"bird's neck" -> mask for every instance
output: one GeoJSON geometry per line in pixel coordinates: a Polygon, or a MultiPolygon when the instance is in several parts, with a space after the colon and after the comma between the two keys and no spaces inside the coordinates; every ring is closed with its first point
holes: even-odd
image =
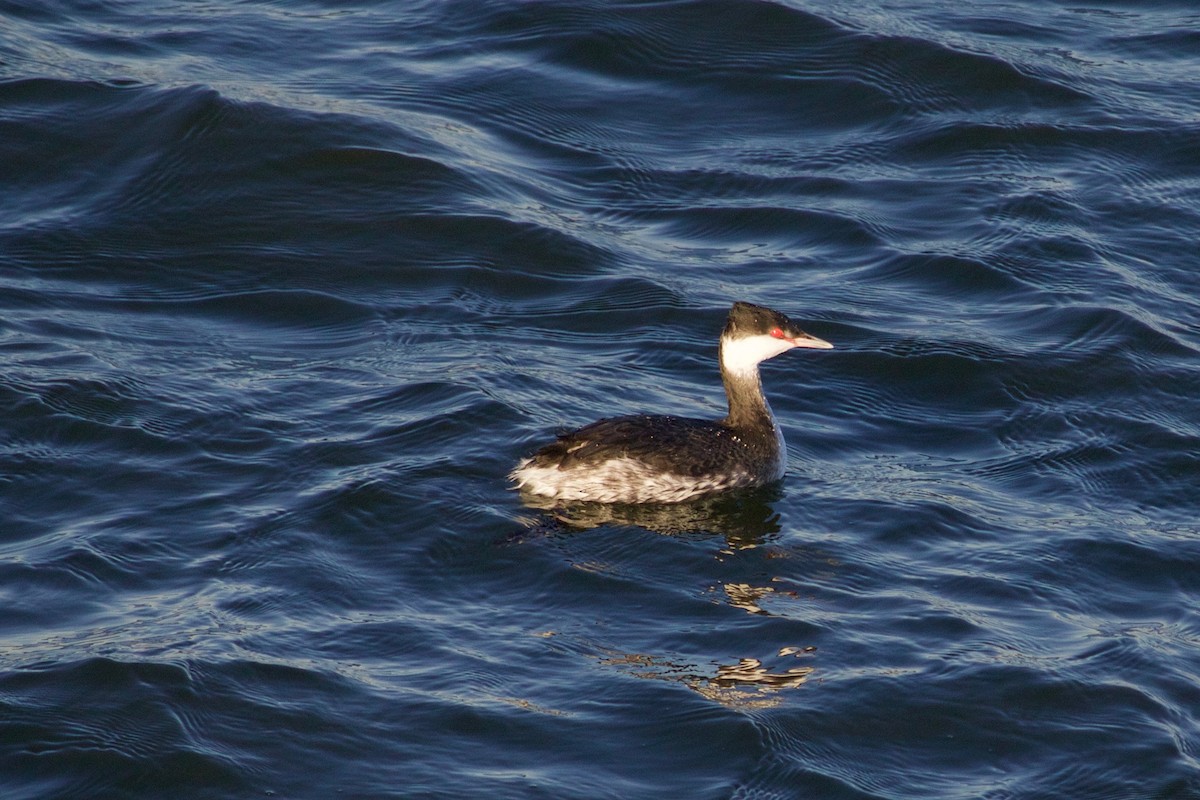
{"type": "Polygon", "coordinates": [[[759,371],[757,364],[739,369],[730,368],[723,360],[721,370],[723,382],[727,396],[729,411],[725,421],[731,427],[744,430],[773,431],[775,427],[775,421],[763,392],[759,371]]]}

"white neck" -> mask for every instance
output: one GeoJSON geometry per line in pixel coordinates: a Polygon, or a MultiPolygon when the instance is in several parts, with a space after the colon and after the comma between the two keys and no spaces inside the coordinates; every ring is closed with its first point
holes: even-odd
{"type": "Polygon", "coordinates": [[[794,345],[790,342],[763,334],[737,338],[722,337],[720,350],[722,369],[737,377],[757,377],[759,363],[791,349],[794,345]]]}

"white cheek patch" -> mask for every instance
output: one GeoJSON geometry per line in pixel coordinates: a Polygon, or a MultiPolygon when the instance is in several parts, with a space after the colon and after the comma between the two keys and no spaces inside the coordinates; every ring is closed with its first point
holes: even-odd
{"type": "Polygon", "coordinates": [[[756,373],[758,364],[762,361],[774,357],[796,346],[784,339],[778,339],[768,335],[763,334],[738,338],[722,338],[721,351],[722,364],[730,373],[741,375],[751,375],[756,373]]]}

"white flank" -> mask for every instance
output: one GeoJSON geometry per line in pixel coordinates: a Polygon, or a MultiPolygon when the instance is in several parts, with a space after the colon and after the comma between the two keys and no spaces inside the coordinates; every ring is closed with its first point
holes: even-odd
{"type": "Polygon", "coordinates": [[[740,470],[726,474],[695,477],[657,471],[641,461],[629,458],[615,458],[596,465],[564,470],[555,466],[543,467],[533,466],[528,459],[522,462],[510,476],[521,490],[540,496],[567,501],[583,501],[605,503],[671,503],[683,501],[710,492],[746,486],[755,482],[752,476],[740,470]]]}

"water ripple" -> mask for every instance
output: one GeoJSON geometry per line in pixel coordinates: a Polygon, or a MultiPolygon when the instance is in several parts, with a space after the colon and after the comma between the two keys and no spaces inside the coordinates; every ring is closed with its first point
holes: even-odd
{"type": "Polygon", "coordinates": [[[11,797],[289,796],[704,797],[1189,797],[1197,794],[1197,513],[1200,308],[1193,252],[1199,202],[1193,14],[1169,3],[1097,8],[1020,2],[1003,9],[941,3],[799,5],[749,0],[593,5],[578,2],[274,3],[16,3],[0,3],[0,553],[0,772],[11,797]],[[763,366],[764,386],[788,441],[788,476],[772,490],[665,507],[526,507],[503,478],[517,459],[560,427],[636,411],[722,416],[716,337],[735,298],[778,306],[836,345],[828,354],[787,354],[763,366]]]}

